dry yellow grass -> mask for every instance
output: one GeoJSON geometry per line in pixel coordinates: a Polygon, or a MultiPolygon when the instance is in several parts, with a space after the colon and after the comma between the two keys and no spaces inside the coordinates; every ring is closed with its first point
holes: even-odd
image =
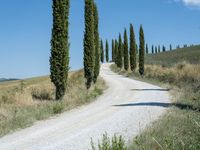
{"type": "Polygon", "coordinates": [[[97,84],[92,86],[90,90],[85,89],[85,81],[82,70],[78,71],[69,73],[69,77],[67,89],[66,94],[62,102],[54,101],[55,93],[55,88],[51,82],[49,77],[42,77],[29,79],[21,81],[16,81],[0,83],[0,136],[19,128],[23,128],[32,124],[37,120],[45,119],[50,116],[61,112],[67,110],[71,109],[77,106],[85,104],[95,99],[98,95],[102,94],[103,90],[106,88],[105,83],[101,78],[98,79],[97,84]]]}

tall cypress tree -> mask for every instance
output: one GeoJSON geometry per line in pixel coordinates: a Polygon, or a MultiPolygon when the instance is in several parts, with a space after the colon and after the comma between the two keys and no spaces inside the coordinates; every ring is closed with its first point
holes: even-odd
{"type": "Polygon", "coordinates": [[[148,44],[146,44],[146,54],[150,53],[149,52],[148,48],[148,44]]]}
{"type": "Polygon", "coordinates": [[[154,54],[154,45],[152,45],[152,54],[154,54]]]}
{"type": "Polygon", "coordinates": [[[107,39],[106,42],[106,62],[109,62],[109,45],[107,39]]]}
{"type": "Polygon", "coordinates": [[[57,1],[59,0],[53,0],[53,26],[52,30],[51,49],[50,66],[50,70],[51,74],[50,77],[52,81],[56,88],[56,100],[62,100],[64,96],[66,89],[68,75],[69,65],[69,47],[68,38],[69,12],[70,4],[69,0],[63,0],[57,1]]]}
{"type": "Polygon", "coordinates": [[[118,57],[118,42],[115,38],[115,63],[117,66],[118,63],[118,59],[117,61],[118,57]]]}
{"type": "Polygon", "coordinates": [[[166,52],[166,49],[164,45],[163,44],[163,49],[162,47],[163,52],[166,52]]]}
{"type": "Polygon", "coordinates": [[[84,74],[87,81],[86,82],[86,86],[88,90],[91,86],[93,79],[94,64],[95,60],[94,58],[95,47],[94,42],[95,44],[94,35],[94,21],[93,8],[94,4],[93,0],[85,0],[85,25],[84,42],[84,74]]]}
{"type": "Polygon", "coordinates": [[[170,43],[170,52],[172,49],[172,45],[170,43]]]}
{"type": "Polygon", "coordinates": [[[156,45],[155,48],[155,53],[158,53],[158,50],[156,45]]]}
{"type": "Polygon", "coordinates": [[[119,34],[119,38],[118,49],[118,54],[117,63],[118,61],[117,66],[120,68],[122,68],[122,60],[123,62],[122,57],[122,41],[121,34],[119,34]]]}
{"type": "Polygon", "coordinates": [[[160,54],[161,51],[160,44],[158,47],[158,51],[160,54]]]}
{"type": "Polygon", "coordinates": [[[136,52],[137,54],[136,50],[137,52],[136,47],[136,42],[135,38],[134,29],[132,24],[130,24],[130,52],[129,50],[130,56],[130,66],[132,71],[134,71],[136,68],[136,52]]]}
{"type": "Polygon", "coordinates": [[[115,42],[113,38],[112,43],[112,62],[116,61],[115,60],[115,42]]]}
{"type": "Polygon", "coordinates": [[[124,69],[127,70],[129,69],[129,60],[128,47],[128,41],[127,32],[125,28],[124,33],[124,69]]]}
{"type": "Polygon", "coordinates": [[[101,61],[103,64],[104,60],[104,49],[103,40],[101,40],[100,50],[101,52],[101,61]]]}
{"type": "Polygon", "coordinates": [[[139,71],[140,75],[143,75],[144,73],[144,60],[145,46],[144,32],[143,31],[142,24],[140,27],[140,40],[139,55],[139,71]]]}
{"type": "Polygon", "coordinates": [[[94,8],[93,12],[94,14],[93,13],[94,17],[94,33],[95,49],[95,58],[94,73],[93,81],[95,84],[99,75],[100,67],[100,55],[99,40],[99,22],[98,11],[97,6],[98,5],[94,4],[94,8]]]}

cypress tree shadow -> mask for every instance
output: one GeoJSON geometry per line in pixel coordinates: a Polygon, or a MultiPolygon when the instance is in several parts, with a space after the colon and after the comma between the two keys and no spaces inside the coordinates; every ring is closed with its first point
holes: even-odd
{"type": "Polygon", "coordinates": [[[170,103],[154,102],[143,102],[139,103],[131,103],[125,104],[115,105],[112,106],[116,107],[127,107],[142,106],[140,107],[145,106],[149,106],[156,107],[154,106],[159,107],[163,107],[165,108],[174,107],[178,108],[182,110],[189,110],[193,111],[200,112],[200,108],[198,107],[196,107],[192,105],[187,104],[175,103],[170,103]]]}
{"type": "Polygon", "coordinates": [[[170,91],[170,89],[131,89],[131,91],[170,91]]]}

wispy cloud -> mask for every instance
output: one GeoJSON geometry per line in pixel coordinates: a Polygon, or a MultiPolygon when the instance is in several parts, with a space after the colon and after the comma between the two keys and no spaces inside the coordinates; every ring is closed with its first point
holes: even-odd
{"type": "Polygon", "coordinates": [[[176,2],[182,2],[186,5],[189,6],[193,6],[200,7],[200,0],[173,0],[176,2]]]}

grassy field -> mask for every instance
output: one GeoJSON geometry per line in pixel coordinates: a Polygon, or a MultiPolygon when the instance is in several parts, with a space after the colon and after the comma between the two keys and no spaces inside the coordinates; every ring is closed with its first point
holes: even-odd
{"type": "Polygon", "coordinates": [[[0,83],[0,137],[8,133],[16,130],[22,128],[32,125],[35,121],[45,119],[53,115],[61,113],[61,112],[69,110],[73,108],[90,102],[94,100],[97,96],[101,95],[106,87],[105,83],[103,79],[99,78],[96,85],[93,85],[91,89],[88,92],[85,87],[85,80],[83,75],[83,71],[79,71],[75,72],[71,72],[69,75],[69,79],[66,94],[62,102],[58,102],[54,101],[55,91],[54,87],[50,81],[49,77],[41,77],[18,81],[14,81],[4,82],[0,83]]]}
{"type": "Polygon", "coordinates": [[[200,45],[196,46],[194,46],[185,48],[177,49],[178,50],[169,51],[162,53],[153,54],[149,54],[145,56],[145,62],[146,64],[155,65],[159,65],[168,67],[172,66],[177,63],[180,62],[186,61],[191,64],[200,64],[200,45]]]}
{"type": "Polygon", "coordinates": [[[190,49],[188,48],[170,52],[166,52],[161,54],[151,55],[146,55],[148,64],[145,67],[145,75],[142,79],[139,75],[138,71],[134,72],[121,70],[114,65],[113,64],[111,68],[112,70],[128,77],[160,85],[171,89],[171,93],[173,97],[172,101],[174,104],[163,117],[159,120],[155,122],[146,130],[135,138],[133,139],[133,143],[128,147],[131,149],[137,149],[152,150],[150,149],[163,150],[169,149],[176,150],[180,150],[184,149],[191,150],[196,150],[200,149],[200,83],[200,60],[193,61],[190,52],[192,52],[194,56],[200,57],[200,49],[197,50],[199,46],[195,46],[190,49]]]}

